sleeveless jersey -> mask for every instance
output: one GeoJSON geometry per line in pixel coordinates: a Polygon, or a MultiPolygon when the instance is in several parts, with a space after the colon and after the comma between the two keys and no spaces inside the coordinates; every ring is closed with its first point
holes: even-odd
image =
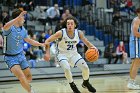
{"type": "Polygon", "coordinates": [[[62,38],[59,40],[58,41],[57,47],[58,53],[64,53],[77,52],[77,47],[76,46],[79,42],[80,41],[79,36],[79,32],[76,28],[74,32],[74,37],[72,38],[69,37],[65,28],[60,30],[62,31],[62,38]]]}
{"type": "Polygon", "coordinates": [[[22,25],[21,29],[20,27],[13,26],[12,25],[8,31],[3,31],[4,39],[4,53],[13,55],[16,54],[17,54],[23,51],[23,48],[24,38],[27,38],[28,37],[27,32],[27,31],[22,25]]]}
{"type": "MultiPolygon", "coordinates": [[[[132,22],[131,27],[131,31],[129,43],[130,54],[130,58],[140,58],[140,38],[135,37],[133,33],[133,27],[132,29],[133,25],[133,22],[136,20],[138,20],[138,17],[135,17],[132,22]]],[[[138,32],[140,32],[140,28],[139,27],[138,32]]]]}

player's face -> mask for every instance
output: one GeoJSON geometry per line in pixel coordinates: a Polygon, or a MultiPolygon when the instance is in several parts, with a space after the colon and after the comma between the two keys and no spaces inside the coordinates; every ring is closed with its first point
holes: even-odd
{"type": "Polygon", "coordinates": [[[72,20],[67,20],[67,25],[66,23],[67,27],[68,28],[66,29],[71,31],[75,29],[75,24],[74,20],[70,19],[72,20]]]}

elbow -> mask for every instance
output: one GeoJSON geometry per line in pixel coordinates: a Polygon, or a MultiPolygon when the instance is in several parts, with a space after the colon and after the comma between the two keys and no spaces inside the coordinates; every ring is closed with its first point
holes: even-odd
{"type": "Polygon", "coordinates": [[[136,37],[140,37],[139,33],[134,33],[135,38],[136,37]]]}
{"type": "Polygon", "coordinates": [[[3,30],[8,30],[9,29],[7,24],[6,23],[3,27],[3,30]]]}

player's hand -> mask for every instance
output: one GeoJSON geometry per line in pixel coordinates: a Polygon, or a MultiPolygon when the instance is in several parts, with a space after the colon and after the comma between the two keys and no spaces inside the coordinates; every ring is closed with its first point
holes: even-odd
{"type": "Polygon", "coordinates": [[[99,50],[94,46],[89,48],[92,49],[96,49],[96,50],[98,53],[99,55],[99,50]]]}
{"type": "Polygon", "coordinates": [[[90,47],[90,49],[94,49],[99,50],[94,46],[92,47],[90,47]]]}
{"type": "Polygon", "coordinates": [[[22,11],[18,17],[19,22],[20,21],[24,21],[22,22],[26,21],[24,19],[24,15],[28,12],[26,11],[22,11]]]}
{"type": "Polygon", "coordinates": [[[40,43],[39,47],[40,46],[45,47],[45,43],[40,43]]]}
{"type": "Polygon", "coordinates": [[[47,61],[51,60],[50,59],[50,54],[45,54],[44,56],[44,60],[47,61]]]}
{"type": "Polygon", "coordinates": [[[19,16],[19,17],[23,17],[26,13],[27,15],[27,11],[22,11],[19,16]]]}

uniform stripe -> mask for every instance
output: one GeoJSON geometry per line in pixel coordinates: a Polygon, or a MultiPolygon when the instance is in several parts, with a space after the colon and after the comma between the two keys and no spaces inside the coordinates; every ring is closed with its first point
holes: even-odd
{"type": "Polygon", "coordinates": [[[62,59],[58,62],[61,62],[62,60],[66,60],[69,61],[67,59],[62,59]]]}
{"type": "Polygon", "coordinates": [[[84,58],[79,58],[81,59],[78,59],[75,63],[74,67],[76,67],[76,65],[79,61],[80,60],[84,58]]]}
{"type": "Polygon", "coordinates": [[[136,53],[134,54],[136,54],[136,58],[138,58],[138,39],[136,37],[135,44],[136,44],[135,49],[136,53]]]}
{"type": "Polygon", "coordinates": [[[4,55],[7,49],[7,36],[4,36],[4,39],[3,50],[4,55]]]}

